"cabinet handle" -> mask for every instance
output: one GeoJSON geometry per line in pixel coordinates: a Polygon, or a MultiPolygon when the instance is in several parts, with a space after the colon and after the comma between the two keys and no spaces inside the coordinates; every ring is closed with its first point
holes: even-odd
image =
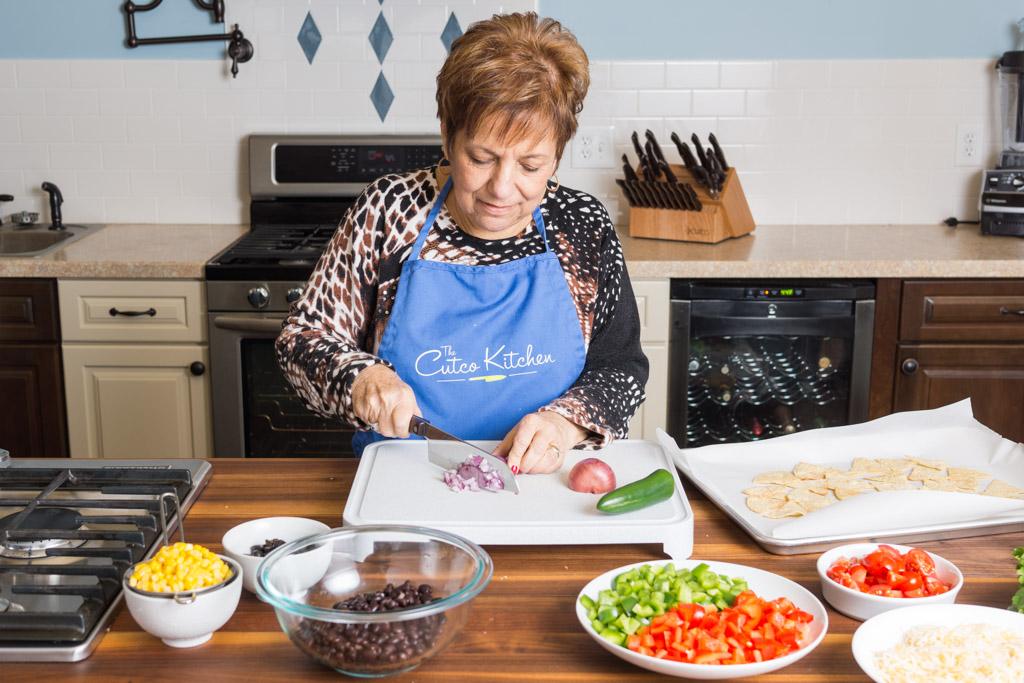
{"type": "Polygon", "coordinates": [[[919,366],[918,362],[912,358],[904,360],[901,366],[901,370],[904,374],[908,375],[912,375],[918,370],[919,366]]]}
{"type": "Polygon", "coordinates": [[[195,376],[200,376],[204,374],[206,370],[205,364],[199,361],[197,361],[192,363],[189,367],[190,372],[195,376]]]}
{"type": "Polygon", "coordinates": [[[132,317],[146,315],[153,317],[155,316],[157,312],[155,308],[150,308],[144,311],[121,311],[114,307],[109,310],[109,315],[113,317],[119,315],[132,317]]]}
{"type": "Polygon", "coordinates": [[[1014,310],[1004,307],[1000,311],[1000,315],[1013,315],[1024,316],[1024,309],[1020,310],[1014,310]]]}

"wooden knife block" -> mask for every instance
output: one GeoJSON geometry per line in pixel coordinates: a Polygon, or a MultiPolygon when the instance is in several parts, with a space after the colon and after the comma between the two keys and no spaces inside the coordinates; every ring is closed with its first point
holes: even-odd
{"type": "MultiPolygon", "coordinates": [[[[670,168],[680,182],[690,183],[702,204],[702,211],[690,211],[656,208],[630,207],[630,233],[631,237],[712,243],[717,243],[729,238],[742,236],[755,230],[755,224],[738,177],[734,168],[727,170],[722,191],[718,193],[718,199],[712,199],[705,186],[699,184],[684,166],[672,164],[670,168]]],[[[643,176],[642,169],[637,169],[638,176],[643,176]]]]}

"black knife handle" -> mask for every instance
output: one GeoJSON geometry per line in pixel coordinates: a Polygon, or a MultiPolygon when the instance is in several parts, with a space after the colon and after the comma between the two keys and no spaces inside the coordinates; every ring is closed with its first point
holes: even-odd
{"type": "Polygon", "coordinates": [[[681,154],[685,167],[693,173],[700,165],[694,155],[687,143],[681,141],[681,154]]]}
{"type": "Polygon", "coordinates": [[[646,143],[645,147],[647,167],[650,172],[649,179],[655,180],[660,176],[660,172],[658,163],[657,154],[653,147],[649,139],[646,143]]]}
{"type": "Polygon", "coordinates": [[[633,144],[635,151],[638,157],[643,157],[643,147],[640,142],[639,137],[636,131],[632,131],[631,140],[633,144]]]}
{"type": "Polygon", "coordinates": [[[632,195],[631,189],[629,187],[626,180],[618,178],[616,178],[615,181],[621,188],[629,206],[632,207],[636,206],[636,202],[632,195]]]}
{"type": "Polygon", "coordinates": [[[633,181],[638,180],[636,173],[629,161],[627,156],[624,152],[622,156],[624,177],[626,180],[633,181]]]}
{"type": "Polygon", "coordinates": [[[691,140],[696,149],[697,155],[701,166],[708,169],[707,161],[702,144],[696,133],[691,134],[691,140]]]}
{"type": "Polygon", "coordinates": [[[714,150],[715,155],[723,171],[727,171],[730,167],[726,161],[724,154],[714,133],[709,133],[708,138],[711,145],[714,150]]]}
{"type": "Polygon", "coordinates": [[[666,178],[668,182],[673,183],[678,183],[678,179],[672,171],[670,166],[663,158],[659,160],[659,168],[666,178]]]}
{"type": "Polygon", "coordinates": [[[654,152],[654,156],[660,167],[660,162],[664,162],[665,158],[662,150],[653,132],[649,129],[646,129],[645,135],[654,152]]]}

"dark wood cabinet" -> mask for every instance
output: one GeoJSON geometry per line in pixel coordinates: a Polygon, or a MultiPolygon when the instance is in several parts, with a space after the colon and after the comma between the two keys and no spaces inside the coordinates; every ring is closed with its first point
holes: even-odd
{"type": "Polygon", "coordinates": [[[1010,440],[1024,442],[1024,280],[888,280],[879,283],[881,308],[876,321],[871,417],[878,417],[889,412],[937,408],[970,397],[975,418],[1010,440]]]}
{"type": "Polygon", "coordinates": [[[59,324],[57,311],[56,282],[52,280],[0,279],[0,404],[0,447],[17,457],[54,458],[68,457],[65,407],[61,369],[59,324]]]}

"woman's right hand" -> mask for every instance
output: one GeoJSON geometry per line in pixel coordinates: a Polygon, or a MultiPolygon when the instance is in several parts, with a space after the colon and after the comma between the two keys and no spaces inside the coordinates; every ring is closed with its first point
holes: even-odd
{"type": "Polygon", "coordinates": [[[352,400],[354,414],[368,424],[376,425],[376,431],[386,437],[406,438],[410,435],[409,427],[412,416],[421,414],[411,387],[399,378],[393,370],[384,364],[375,364],[359,372],[352,384],[352,400]]]}

